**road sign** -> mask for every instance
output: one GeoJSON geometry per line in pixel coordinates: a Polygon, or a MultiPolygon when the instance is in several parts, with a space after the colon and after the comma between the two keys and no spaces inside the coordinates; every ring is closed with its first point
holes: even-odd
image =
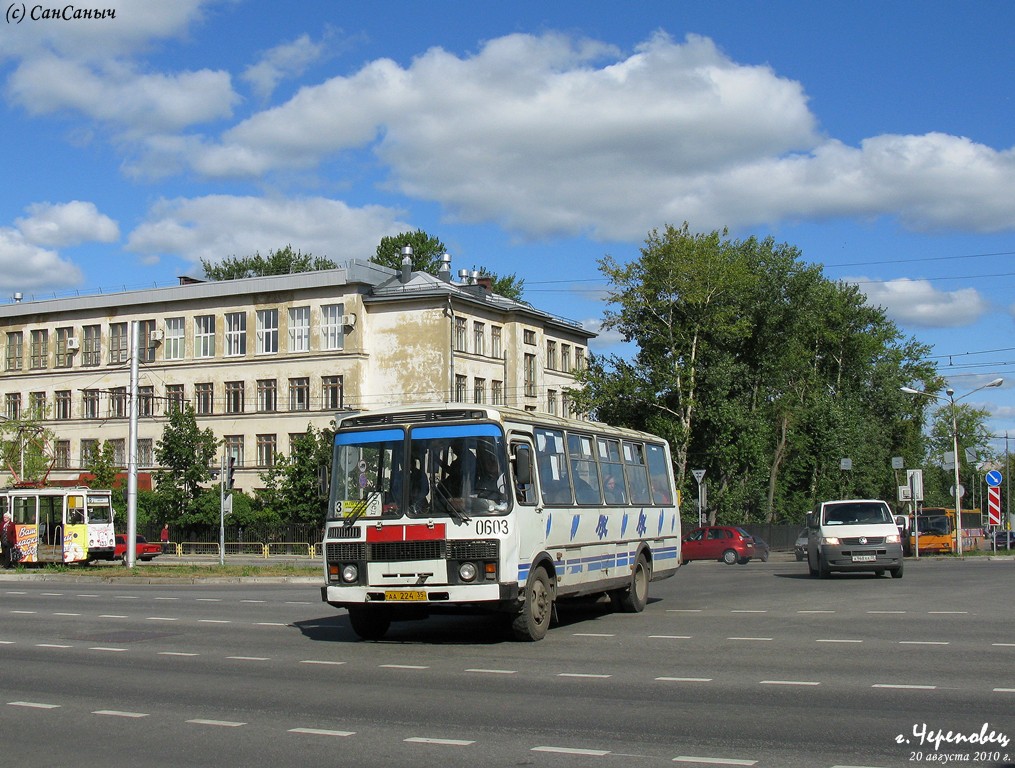
{"type": "Polygon", "coordinates": [[[907,470],[907,483],[910,490],[909,500],[914,501],[924,501],[923,476],[922,470],[917,469],[915,470],[907,470]]]}
{"type": "Polygon", "coordinates": [[[992,488],[999,487],[1002,483],[1003,478],[1001,472],[996,470],[992,470],[986,473],[985,478],[987,485],[992,488]]]}
{"type": "Polygon", "coordinates": [[[1001,522],[1000,493],[1000,487],[993,485],[988,488],[988,524],[991,526],[1000,526],[1001,522]]]}
{"type": "Polygon", "coordinates": [[[697,482],[700,484],[705,476],[706,470],[702,469],[693,469],[692,474],[697,482]]]}

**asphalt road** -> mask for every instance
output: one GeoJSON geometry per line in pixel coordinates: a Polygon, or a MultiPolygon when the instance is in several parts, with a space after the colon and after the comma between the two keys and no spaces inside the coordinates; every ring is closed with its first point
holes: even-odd
{"type": "Polygon", "coordinates": [[[650,606],[640,615],[612,614],[602,602],[560,608],[559,621],[543,642],[512,643],[495,617],[451,614],[394,626],[384,643],[359,642],[345,615],[320,602],[317,583],[156,584],[0,579],[0,729],[5,757],[42,765],[107,766],[130,762],[148,766],[467,766],[567,766],[750,765],[778,767],[909,766],[950,759],[981,766],[1014,764],[1015,734],[1015,561],[910,561],[902,581],[863,575],[809,579],[805,565],[785,560],[736,566],[694,562],[669,580],[652,584],[650,606]]]}

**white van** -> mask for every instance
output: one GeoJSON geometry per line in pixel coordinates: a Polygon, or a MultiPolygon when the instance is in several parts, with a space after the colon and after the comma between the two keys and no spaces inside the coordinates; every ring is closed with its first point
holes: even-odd
{"type": "Polygon", "coordinates": [[[901,578],[903,574],[903,553],[900,533],[890,508],[886,502],[881,500],[862,499],[820,502],[807,517],[808,531],[808,567],[811,575],[826,578],[834,571],[872,571],[878,577],[889,571],[893,578],[901,578]]]}

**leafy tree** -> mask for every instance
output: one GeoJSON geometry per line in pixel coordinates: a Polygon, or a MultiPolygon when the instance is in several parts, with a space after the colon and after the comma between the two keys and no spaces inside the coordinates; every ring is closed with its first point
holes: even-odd
{"type": "Polygon", "coordinates": [[[201,263],[206,280],[226,280],[261,276],[280,275],[337,268],[337,264],[329,259],[321,257],[316,257],[293,250],[290,244],[284,248],[272,251],[265,257],[258,252],[251,256],[241,258],[235,257],[228,257],[216,264],[202,258],[201,263]]]}
{"type": "Polygon", "coordinates": [[[121,468],[116,465],[114,447],[108,440],[103,443],[97,443],[92,447],[88,460],[87,470],[93,477],[89,483],[89,487],[100,489],[112,489],[117,475],[121,468]]]}
{"type": "Polygon", "coordinates": [[[312,425],[308,425],[307,431],[293,441],[291,453],[287,456],[279,456],[274,465],[259,476],[266,486],[258,492],[258,502],[262,509],[271,511],[283,523],[294,523],[323,524],[326,510],[326,501],[321,494],[320,474],[330,467],[333,430],[316,430],[312,425]]]}
{"type": "Polygon", "coordinates": [[[202,484],[211,480],[211,467],[216,457],[219,442],[210,428],[202,430],[198,428],[193,406],[187,406],[171,409],[162,436],[155,447],[155,456],[159,465],[166,468],[156,474],[156,491],[161,520],[184,526],[207,523],[198,506],[198,499],[206,490],[202,484]]]}
{"type": "Polygon", "coordinates": [[[803,263],[797,248],[768,239],[729,240],[725,231],[695,235],[685,226],[651,232],[639,258],[625,265],[607,256],[599,264],[610,285],[604,328],[617,330],[638,348],[632,359],[594,358],[581,378],[587,387],[570,393],[577,408],[614,423],[644,429],[670,440],[677,479],[686,496],[696,490],[688,478],[690,468],[706,469],[711,515],[729,523],[774,520],[800,521],[816,499],[856,493],[895,497],[890,461],[918,432],[912,421],[912,406],[899,389],[912,381],[934,381],[933,366],[925,362],[927,347],[903,338],[880,309],[870,307],[856,287],[826,280],[818,266],[803,263]],[[846,475],[839,469],[841,458],[852,458],[854,471],[846,475]]]}
{"type": "MultiPolygon", "coordinates": [[[[979,485],[980,466],[997,461],[999,457],[990,444],[992,435],[987,426],[989,412],[966,403],[955,403],[955,420],[957,425],[960,477],[960,484],[968,491],[963,500],[963,507],[972,507],[973,489],[979,485]]],[[[941,405],[933,413],[929,429],[924,477],[924,503],[928,506],[954,507],[954,469],[950,462],[945,469],[946,455],[953,453],[951,405],[941,405]]]]}
{"type": "Polygon", "coordinates": [[[36,484],[44,481],[53,463],[53,457],[49,448],[53,439],[53,433],[41,425],[42,414],[24,413],[20,418],[0,420],[0,458],[7,469],[11,473],[13,482],[36,484]]]}
{"type": "Polygon", "coordinates": [[[375,255],[369,260],[391,269],[400,270],[402,265],[402,247],[408,245],[413,249],[412,262],[412,270],[425,272],[436,275],[440,269],[442,256],[446,251],[446,247],[440,239],[421,230],[417,230],[383,237],[377,247],[375,255]]]}

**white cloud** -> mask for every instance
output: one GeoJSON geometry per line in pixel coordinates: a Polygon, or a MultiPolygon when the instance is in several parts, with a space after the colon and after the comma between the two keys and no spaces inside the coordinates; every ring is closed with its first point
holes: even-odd
{"type": "Polygon", "coordinates": [[[151,259],[162,255],[173,254],[196,263],[203,259],[215,263],[226,257],[242,257],[291,245],[305,253],[339,262],[351,258],[369,259],[374,254],[381,237],[413,228],[397,219],[397,212],[380,206],[352,208],[340,201],[323,198],[278,199],[216,195],[199,198],[164,200],[150,210],[147,221],[130,233],[126,249],[151,259]]]}
{"type": "Polygon", "coordinates": [[[952,328],[970,326],[976,322],[991,309],[989,302],[974,288],[966,288],[948,292],[936,290],[929,281],[904,278],[890,281],[875,281],[861,277],[842,279],[846,282],[855,283],[866,296],[868,305],[883,307],[889,317],[904,326],[922,328],[952,328]]]}
{"type": "Polygon", "coordinates": [[[28,243],[41,246],[56,247],[75,245],[86,242],[115,242],[119,237],[119,228],[115,221],[101,213],[92,202],[72,201],[64,204],[39,203],[28,206],[29,217],[16,219],[15,224],[28,243]]]}
{"type": "Polygon", "coordinates": [[[324,44],[312,42],[308,35],[303,35],[296,40],[276,47],[266,52],[260,61],[244,70],[242,78],[249,83],[260,98],[268,98],[279,83],[284,79],[301,75],[309,65],[318,60],[324,51],[324,44]]]}
{"type": "Polygon", "coordinates": [[[0,229],[0,290],[8,294],[17,291],[27,292],[36,289],[52,289],[79,285],[82,279],[81,272],[74,264],[61,259],[58,253],[46,249],[27,241],[20,231],[7,227],[0,229]]]}

